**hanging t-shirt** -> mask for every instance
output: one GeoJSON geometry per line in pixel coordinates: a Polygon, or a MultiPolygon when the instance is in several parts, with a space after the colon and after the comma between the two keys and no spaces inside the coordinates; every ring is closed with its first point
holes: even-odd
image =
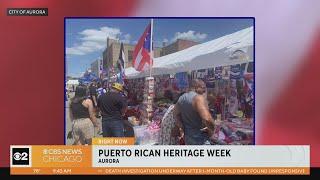
{"type": "Polygon", "coordinates": [[[210,79],[215,77],[214,68],[210,68],[209,67],[208,72],[207,78],[210,79]]]}
{"type": "Polygon", "coordinates": [[[224,66],[222,69],[222,79],[227,80],[231,79],[230,78],[230,66],[224,66]]]}
{"type": "Polygon", "coordinates": [[[222,79],[222,67],[216,67],[214,73],[215,74],[215,78],[216,80],[221,79],[222,79]]]}
{"type": "Polygon", "coordinates": [[[230,79],[240,79],[241,77],[241,73],[240,64],[236,64],[238,65],[231,65],[230,74],[230,79]]]}
{"type": "Polygon", "coordinates": [[[240,67],[240,76],[243,77],[244,77],[244,76],[246,69],[247,63],[242,63],[240,67]]]}
{"type": "Polygon", "coordinates": [[[253,87],[254,89],[253,85],[254,87],[253,78],[251,77],[247,77],[244,81],[244,91],[246,95],[246,101],[248,102],[252,102],[254,98],[253,95],[253,89],[254,91],[253,87]]]}
{"type": "Polygon", "coordinates": [[[236,94],[237,93],[233,94],[229,97],[228,102],[229,100],[228,112],[232,114],[233,115],[235,115],[237,112],[239,107],[238,106],[238,99],[236,94]]]}
{"type": "Polygon", "coordinates": [[[180,73],[176,73],[175,77],[176,79],[176,83],[178,88],[181,89],[189,87],[188,80],[188,76],[187,72],[182,72],[180,73]]]}

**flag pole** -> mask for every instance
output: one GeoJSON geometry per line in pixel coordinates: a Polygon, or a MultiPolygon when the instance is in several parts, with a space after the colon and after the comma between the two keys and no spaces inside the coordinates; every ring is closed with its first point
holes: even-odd
{"type": "Polygon", "coordinates": [[[150,78],[152,75],[152,70],[153,64],[153,19],[151,19],[151,32],[150,37],[151,35],[150,40],[150,44],[151,42],[150,46],[151,50],[150,48],[150,58],[152,59],[149,61],[152,62],[151,64],[150,62],[150,68],[149,67],[150,71],[150,78]]]}

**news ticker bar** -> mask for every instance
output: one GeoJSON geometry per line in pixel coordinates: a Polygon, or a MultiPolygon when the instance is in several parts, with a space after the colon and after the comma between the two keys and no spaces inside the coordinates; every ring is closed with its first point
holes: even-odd
{"type": "Polygon", "coordinates": [[[245,168],[234,167],[200,168],[186,168],[182,167],[162,168],[155,168],[145,167],[135,168],[131,167],[125,168],[74,168],[67,168],[10,168],[10,175],[57,175],[61,174],[66,175],[310,175],[310,168],[302,168],[290,167],[282,168],[284,167],[266,168],[247,167],[245,168]]]}
{"type": "Polygon", "coordinates": [[[190,146],[186,146],[130,145],[113,145],[117,138],[111,138],[103,140],[103,143],[112,145],[70,146],[10,146],[10,160],[11,174],[310,174],[310,146],[190,146]]]}

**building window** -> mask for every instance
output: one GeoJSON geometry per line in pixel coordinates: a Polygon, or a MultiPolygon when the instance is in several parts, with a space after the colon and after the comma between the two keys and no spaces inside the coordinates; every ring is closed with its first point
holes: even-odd
{"type": "Polygon", "coordinates": [[[132,62],[133,60],[133,51],[129,50],[128,51],[128,62],[132,62]]]}

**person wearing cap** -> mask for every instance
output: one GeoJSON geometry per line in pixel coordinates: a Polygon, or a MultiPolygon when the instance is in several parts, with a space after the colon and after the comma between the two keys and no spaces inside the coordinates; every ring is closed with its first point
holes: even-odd
{"type": "Polygon", "coordinates": [[[111,88],[110,91],[105,94],[103,94],[99,97],[98,102],[98,106],[101,112],[102,118],[102,123],[103,137],[124,137],[124,126],[123,117],[125,112],[127,108],[127,104],[126,100],[122,95],[123,91],[123,87],[121,84],[117,83],[113,83],[111,88]]]}

